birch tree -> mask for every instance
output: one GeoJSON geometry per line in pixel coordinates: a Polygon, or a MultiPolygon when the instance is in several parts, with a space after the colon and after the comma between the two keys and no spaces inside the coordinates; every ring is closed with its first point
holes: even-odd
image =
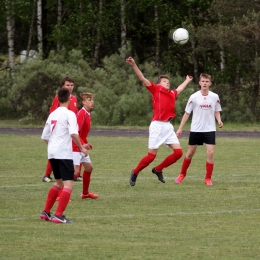
{"type": "Polygon", "coordinates": [[[6,0],[7,21],[7,27],[8,43],[8,47],[9,67],[11,68],[11,72],[13,75],[12,68],[13,68],[15,64],[14,45],[15,24],[14,13],[14,1],[12,0],[6,0]]]}
{"type": "Polygon", "coordinates": [[[42,0],[37,0],[37,27],[38,43],[38,50],[40,53],[43,49],[43,40],[42,23],[42,0]]]}

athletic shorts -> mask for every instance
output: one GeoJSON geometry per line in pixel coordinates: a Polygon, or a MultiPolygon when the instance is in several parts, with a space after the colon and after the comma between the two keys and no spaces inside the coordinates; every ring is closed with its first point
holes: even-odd
{"type": "Polygon", "coordinates": [[[213,132],[190,132],[189,139],[189,145],[203,145],[203,143],[208,144],[214,145],[216,144],[215,139],[215,131],[211,131],[213,132]]]}
{"type": "Polygon", "coordinates": [[[78,165],[79,166],[81,162],[91,163],[91,161],[89,155],[87,156],[86,157],[83,153],[79,152],[73,152],[73,161],[74,165],[78,165]]]}
{"type": "Polygon", "coordinates": [[[158,149],[161,144],[166,144],[164,145],[173,144],[180,144],[178,139],[174,131],[173,125],[169,122],[153,121],[152,121],[149,128],[149,137],[148,148],[151,149],[158,149]]]}
{"type": "Polygon", "coordinates": [[[50,162],[53,170],[53,172],[55,179],[62,179],[63,181],[70,180],[74,180],[74,167],[73,160],[71,159],[49,159],[50,162]]]}

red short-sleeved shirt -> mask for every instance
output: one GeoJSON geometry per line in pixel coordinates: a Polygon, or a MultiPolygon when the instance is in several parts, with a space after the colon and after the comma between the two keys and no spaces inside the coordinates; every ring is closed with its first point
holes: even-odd
{"type": "MultiPolygon", "coordinates": [[[[82,143],[88,143],[87,139],[91,126],[91,114],[84,108],[83,108],[79,110],[77,114],[78,132],[82,143]]],[[[73,152],[80,152],[80,151],[76,144],[72,140],[73,152]]]]}
{"type": "Polygon", "coordinates": [[[176,116],[175,111],[175,101],[177,98],[178,93],[177,90],[168,90],[159,84],[154,84],[154,83],[150,81],[151,85],[146,87],[151,93],[152,94],[152,98],[153,116],[151,121],[156,121],[154,120],[163,121],[169,121],[173,119],[176,116]]]}
{"type": "MultiPolygon", "coordinates": [[[[75,113],[76,115],[78,111],[78,109],[77,99],[74,95],[70,95],[70,103],[69,101],[68,109],[75,113]]],[[[58,100],[58,95],[54,95],[56,96],[54,98],[50,109],[49,112],[50,113],[57,109],[60,105],[59,101],[58,100]]]]}

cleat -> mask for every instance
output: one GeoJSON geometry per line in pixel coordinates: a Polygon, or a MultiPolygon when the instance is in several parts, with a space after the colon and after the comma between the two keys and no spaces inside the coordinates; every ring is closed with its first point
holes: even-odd
{"type": "Polygon", "coordinates": [[[81,198],[84,199],[90,198],[91,199],[97,199],[99,197],[98,194],[95,194],[91,192],[87,192],[89,193],[85,195],[86,194],[81,194],[81,198]]]}
{"type": "Polygon", "coordinates": [[[51,214],[46,212],[47,211],[42,211],[40,215],[40,218],[46,221],[51,221],[52,219],[51,214]]]}
{"type": "Polygon", "coordinates": [[[42,182],[48,182],[46,183],[53,182],[54,182],[50,176],[46,176],[48,177],[43,177],[42,182]]]}
{"type": "MultiPolygon", "coordinates": [[[[59,201],[60,197],[58,196],[56,199],[56,201],[59,201]]],[[[72,202],[71,198],[70,200],[69,198],[69,202],[72,202]]]]}
{"type": "Polygon", "coordinates": [[[74,178],[74,181],[79,181],[79,182],[83,180],[83,177],[81,176],[77,176],[79,177],[74,178]]]}
{"type": "Polygon", "coordinates": [[[166,183],[165,182],[162,172],[159,172],[154,169],[156,168],[153,168],[152,171],[152,173],[156,174],[158,178],[158,180],[162,182],[162,183],[166,183]]]}
{"type": "Polygon", "coordinates": [[[210,178],[206,178],[205,180],[205,184],[208,186],[213,186],[213,184],[210,178]]]}
{"type": "Polygon", "coordinates": [[[72,224],[73,222],[67,219],[66,218],[64,215],[60,217],[59,217],[55,215],[52,217],[52,222],[57,223],[59,223],[72,224]]]}
{"type": "Polygon", "coordinates": [[[131,186],[135,186],[137,176],[133,171],[132,169],[130,176],[129,182],[131,186]]]}
{"type": "Polygon", "coordinates": [[[183,180],[185,177],[186,176],[182,174],[178,174],[180,175],[175,179],[175,183],[178,184],[180,184],[183,180]]]}

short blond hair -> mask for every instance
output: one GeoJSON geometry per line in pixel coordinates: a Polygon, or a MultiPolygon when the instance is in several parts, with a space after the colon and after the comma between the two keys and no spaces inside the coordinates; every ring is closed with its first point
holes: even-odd
{"type": "Polygon", "coordinates": [[[211,82],[211,75],[205,73],[201,73],[200,76],[200,81],[201,79],[201,78],[205,78],[210,80],[211,82]]]}
{"type": "Polygon", "coordinates": [[[93,99],[94,95],[91,93],[80,93],[80,98],[81,102],[88,99],[93,99]]]}

